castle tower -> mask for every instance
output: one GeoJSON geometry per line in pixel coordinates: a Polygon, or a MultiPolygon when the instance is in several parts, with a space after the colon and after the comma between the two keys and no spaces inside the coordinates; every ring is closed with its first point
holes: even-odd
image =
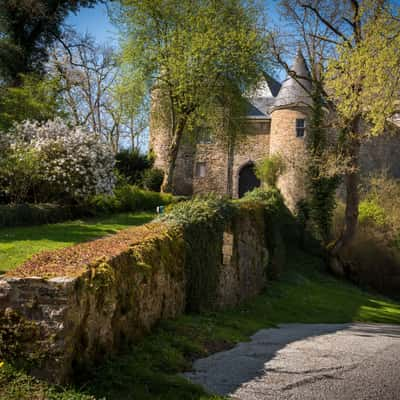
{"type": "Polygon", "coordinates": [[[285,199],[286,205],[293,211],[296,209],[297,203],[305,197],[304,173],[306,154],[306,142],[308,119],[312,100],[309,94],[311,87],[310,74],[303,56],[300,50],[299,50],[291,70],[293,73],[289,75],[283,83],[275,101],[271,116],[270,155],[279,154],[283,158],[286,167],[285,172],[278,180],[278,187],[281,191],[285,199]]]}

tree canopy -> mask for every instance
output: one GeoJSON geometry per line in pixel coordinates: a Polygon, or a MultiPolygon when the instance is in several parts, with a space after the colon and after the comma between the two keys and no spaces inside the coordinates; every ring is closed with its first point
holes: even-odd
{"type": "Polygon", "coordinates": [[[77,12],[81,7],[94,5],[98,0],[4,0],[0,0],[0,79],[14,83],[19,82],[19,74],[36,73],[42,73],[44,64],[47,60],[49,47],[55,40],[61,36],[61,25],[69,12],[77,12]]]}
{"type": "Polygon", "coordinates": [[[258,80],[266,56],[262,25],[256,4],[251,1],[235,0],[216,1],[212,0],[121,0],[121,10],[118,20],[123,23],[125,37],[123,58],[124,62],[130,64],[135,70],[140,71],[139,76],[148,83],[148,90],[159,87],[169,109],[168,120],[170,131],[169,167],[164,182],[164,189],[170,191],[175,161],[182,136],[201,121],[209,118],[226,103],[230,103],[258,80]]]}

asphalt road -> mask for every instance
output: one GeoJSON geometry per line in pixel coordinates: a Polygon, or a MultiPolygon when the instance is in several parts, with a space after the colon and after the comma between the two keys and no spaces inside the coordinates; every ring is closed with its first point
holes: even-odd
{"type": "Polygon", "coordinates": [[[376,324],[284,324],[278,328],[262,330],[253,336],[251,342],[239,344],[233,349],[196,361],[192,372],[184,374],[188,379],[203,386],[210,392],[222,395],[230,395],[233,399],[248,400],[267,400],[272,399],[287,400],[400,400],[400,326],[376,324]]]}

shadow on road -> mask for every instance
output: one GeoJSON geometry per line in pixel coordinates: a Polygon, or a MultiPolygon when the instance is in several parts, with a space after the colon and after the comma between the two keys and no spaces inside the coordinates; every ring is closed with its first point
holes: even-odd
{"type": "MultiPolygon", "coordinates": [[[[287,382],[280,381],[287,391],[300,384],[309,383],[320,377],[327,379],[336,379],[334,372],[339,369],[341,353],[347,352],[345,348],[334,348],[334,354],[329,357],[325,354],[317,355],[314,347],[314,338],[344,331],[354,338],[350,339],[355,343],[370,338],[396,338],[400,340],[400,326],[369,324],[282,324],[277,328],[262,330],[253,335],[251,342],[241,343],[231,350],[215,354],[209,357],[196,361],[193,367],[193,371],[185,374],[193,383],[200,384],[210,392],[225,396],[234,393],[246,383],[259,380],[269,374],[279,373],[287,378],[287,382]],[[296,349],[287,349],[289,345],[303,340],[302,347],[304,347],[303,352],[296,353],[297,365],[293,365],[290,357],[294,356],[296,349]],[[313,364],[307,353],[312,353],[318,364],[313,364]],[[279,362],[269,363],[277,357],[281,357],[279,362]],[[285,354],[278,354],[285,348],[285,354]],[[298,377],[290,377],[290,375],[298,375],[298,377]],[[337,361],[331,362],[334,357],[337,361]],[[331,358],[331,361],[323,359],[331,358]],[[301,362],[304,356],[304,363],[301,362]]],[[[259,399],[256,395],[253,399],[259,399]]]]}

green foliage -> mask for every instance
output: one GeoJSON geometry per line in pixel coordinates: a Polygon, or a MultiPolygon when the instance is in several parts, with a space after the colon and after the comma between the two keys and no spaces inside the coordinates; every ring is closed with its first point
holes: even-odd
{"type": "Polygon", "coordinates": [[[280,176],[285,172],[285,164],[283,158],[279,154],[275,154],[262,160],[257,162],[256,166],[255,171],[257,178],[261,181],[263,185],[272,187],[276,186],[277,181],[280,176]]]}
{"type": "Polygon", "coordinates": [[[163,221],[180,224],[185,227],[194,224],[206,224],[210,223],[213,227],[217,224],[221,227],[233,212],[233,205],[226,198],[212,194],[202,196],[195,196],[192,200],[178,203],[173,207],[169,213],[162,218],[163,221]]]}
{"type": "Polygon", "coordinates": [[[284,206],[284,202],[283,197],[279,190],[275,187],[271,187],[264,188],[256,188],[251,191],[247,192],[243,198],[239,201],[253,201],[262,202],[265,206],[266,210],[270,212],[275,212],[278,214],[283,210],[284,206]]]}
{"type": "Polygon", "coordinates": [[[168,214],[161,218],[164,221],[184,226],[187,251],[186,267],[187,287],[187,311],[200,311],[206,309],[213,309],[216,299],[222,250],[224,228],[229,221],[234,211],[233,205],[227,200],[213,195],[203,197],[196,197],[190,201],[182,202],[175,205],[168,214]]]}
{"type": "Polygon", "coordinates": [[[116,188],[113,195],[96,195],[89,200],[87,207],[89,209],[93,209],[95,213],[100,213],[107,212],[105,213],[120,212],[130,212],[148,210],[155,211],[157,206],[170,204],[174,201],[174,197],[169,194],[154,192],[141,189],[139,187],[132,185],[124,185],[116,188]]]}
{"type": "Polygon", "coordinates": [[[379,226],[385,226],[387,221],[387,216],[384,209],[374,200],[370,199],[366,199],[359,203],[359,222],[362,224],[369,220],[373,222],[379,226]]]}
{"type": "MultiPolygon", "coordinates": [[[[400,185],[397,180],[389,178],[383,174],[366,178],[361,191],[361,200],[359,206],[359,220],[358,229],[354,239],[347,250],[343,251],[340,257],[348,263],[348,274],[353,281],[361,285],[373,288],[384,293],[397,296],[399,292],[399,285],[397,279],[400,269],[400,247],[399,243],[400,221],[399,205],[400,185]]],[[[344,207],[341,203],[336,212],[336,232],[341,230],[345,212],[344,207]]]]}
{"type": "Polygon", "coordinates": [[[33,74],[29,75],[20,75],[21,82],[19,86],[13,87],[4,87],[0,89],[0,130],[6,131],[11,128],[14,123],[29,120],[44,121],[53,119],[57,116],[64,116],[60,110],[61,107],[60,88],[59,82],[55,79],[49,78],[43,78],[33,74]]]}
{"type": "Polygon", "coordinates": [[[162,170],[155,168],[144,171],[142,178],[142,184],[145,189],[158,192],[160,191],[163,180],[164,174],[162,170]]]}
{"type": "Polygon", "coordinates": [[[141,183],[142,175],[146,170],[151,168],[153,164],[152,158],[143,154],[137,149],[131,150],[127,149],[125,150],[121,150],[116,156],[116,167],[119,173],[126,179],[129,184],[137,185],[141,183]]]}
{"type": "MultiPolygon", "coordinates": [[[[51,345],[51,339],[37,322],[28,319],[10,309],[0,312],[0,359],[8,361],[23,368],[35,367],[39,367],[42,359],[46,357],[51,345]]],[[[27,309],[35,305],[26,303],[27,309]]]]}
{"type": "Polygon", "coordinates": [[[250,202],[259,202],[263,204],[264,208],[264,214],[266,246],[269,252],[269,264],[267,270],[267,274],[269,278],[275,279],[279,277],[285,264],[286,258],[286,247],[285,242],[292,243],[299,243],[299,229],[297,221],[293,217],[290,211],[286,208],[282,194],[276,187],[268,186],[269,187],[256,188],[246,194],[239,202],[243,203],[250,202]]]}
{"type": "Polygon", "coordinates": [[[79,217],[87,216],[91,215],[91,211],[79,206],[63,206],[56,204],[17,204],[15,205],[0,205],[0,227],[9,227],[20,226],[37,225],[53,223],[69,220],[79,217]]]}
{"type": "Polygon", "coordinates": [[[35,399],[58,400],[96,400],[94,396],[82,394],[76,390],[52,386],[29,375],[19,370],[7,363],[5,363],[0,369],[0,400],[31,400],[35,399]]]}
{"type": "Polygon", "coordinates": [[[152,115],[169,131],[170,141],[167,157],[168,163],[163,190],[171,191],[175,161],[182,138],[193,133],[200,125],[212,126],[214,134],[221,133],[223,137],[237,132],[241,121],[238,113],[232,115],[231,111],[245,110],[243,93],[258,82],[266,59],[264,29],[254,2],[237,0],[220,2],[210,1],[172,0],[121,0],[122,6],[117,19],[123,33],[123,62],[130,67],[126,69],[147,84],[147,91],[153,90],[154,99],[158,101],[160,109],[152,115]]]}
{"type": "Polygon", "coordinates": [[[400,43],[399,33],[400,27],[398,16],[399,10],[387,4],[374,2],[376,7],[363,5],[357,19],[361,21],[362,27],[361,37],[353,46],[344,41],[337,46],[338,56],[330,60],[326,76],[326,87],[331,99],[335,104],[339,118],[338,122],[341,127],[346,128],[346,124],[361,114],[363,120],[369,123],[369,130],[371,134],[378,135],[383,133],[389,119],[398,110],[397,95],[392,95],[400,90],[400,83],[397,77],[400,72],[400,56],[398,50],[400,43]]]}
{"type": "Polygon", "coordinates": [[[313,104],[307,137],[307,148],[308,154],[306,167],[307,181],[307,197],[302,209],[302,214],[305,218],[305,225],[309,221],[311,225],[311,230],[323,243],[327,244],[332,234],[332,221],[336,203],[336,190],[340,181],[339,177],[335,173],[331,174],[325,170],[326,158],[328,149],[327,144],[327,130],[324,126],[324,121],[325,113],[323,108],[324,102],[320,84],[316,83],[312,94],[313,104]]]}
{"type": "Polygon", "coordinates": [[[12,151],[2,152],[0,159],[0,192],[7,201],[13,203],[20,203],[25,201],[29,198],[36,198],[35,188],[39,187],[41,182],[40,153],[35,148],[27,149],[17,145],[12,151]]]}
{"type": "Polygon", "coordinates": [[[24,74],[33,72],[40,73],[44,72],[44,65],[48,57],[48,51],[55,40],[61,36],[61,26],[64,20],[70,12],[77,12],[79,8],[95,4],[96,0],[62,0],[58,1],[48,0],[37,0],[33,1],[27,0],[2,0],[0,10],[0,81],[10,82],[13,86],[17,86],[20,74],[24,74]]]}

